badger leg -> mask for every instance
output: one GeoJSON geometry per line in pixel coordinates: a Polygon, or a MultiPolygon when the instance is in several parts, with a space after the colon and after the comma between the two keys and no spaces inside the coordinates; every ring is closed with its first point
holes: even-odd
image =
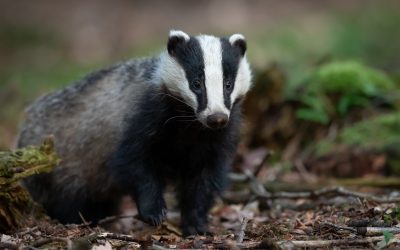
{"type": "Polygon", "coordinates": [[[139,180],[135,180],[135,184],[133,187],[133,199],[135,200],[138,210],[140,216],[142,220],[154,226],[158,226],[162,223],[165,218],[166,214],[166,205],[162,194],[163,192],[163,187],[162,183],[153,176],[148,175],[146,176],[141,176],[139,180]]]}
{"type": "Polygon", "coordinates": [[[163,196],[163,189],[164,185],[161,179],[157,175],[155,169],[150,166],[136,162],[132,163],[129,158],[123,157],[117,154],[118,157],[114,157],[110,162],[110,167],[116,183],[118,183],[122,190],[129,190],[128,192],[132,197],[136,204],[138,209],[139,215],[143,221],[152,225],[157,226],[163,222],[166,214],[166,205],[163,196]]]}
{"type": "Polygon", "coordinates": [[[220,168],[212,171],[204,169],[202,174],[194,179],[189,179],[182,182],[179,188],[179,200],[181,212],[181,220],[183,236],[185,236],[200,234],[209,234],[207,217],[210,209],[214,203],[214,199],[221,191],[224,185],[225,181],[224,171],[220,168]]]}

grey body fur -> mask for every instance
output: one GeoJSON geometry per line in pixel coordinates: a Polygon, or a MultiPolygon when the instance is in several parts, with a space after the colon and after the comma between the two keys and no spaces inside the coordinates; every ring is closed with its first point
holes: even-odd
{"type": "Polygon", "coordinates": [[[62,163],[51,173],[28,179],[25,183],[34,199],[45,206],[53,206],[59,199],[63,200],[74,199],[75,195],[82,197],[94,197],[101,200],[107,201],[118,198],[117,187],[113,186],[110,174],[106,171],[101,171],[101,166],[115,149],[125,130],[129,118],[135,114],[135,103],[151,84],[152,71],[158,59],[150,58],[139,60],[133,60],[123,63],[114,65],[107,69],[95,72],[82,80],[68,87],[45,96],[39,99],[27,109],[25,122],[18,139],[18,147],[34,144],[39,144],[43,138],[53,134],[56,140],[55,146],[62,159],[62,163]]]}

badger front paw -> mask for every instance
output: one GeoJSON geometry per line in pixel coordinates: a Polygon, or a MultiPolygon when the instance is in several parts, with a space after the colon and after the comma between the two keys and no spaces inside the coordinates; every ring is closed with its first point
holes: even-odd
{"type": "Polygon", "coordinates": [[[212,234],[209,230],[206,216],[202,216],[198,214],[197,213],[195,217],[193,213],[192,216],[188,217],[184,216],[182,218],[182,235],[185,237],[192,235],[200,235],[211,236],[212,234]]]}
{"type": "Polygon", "coordinates": [[[206,225],[185,225],[183,226],[182,227],[182,233],[183,237],[187,237],[191,235],[197,235],[212,236],[212,233],[211,233],[206,225]]]}
{"type": "Polygon", "coordinates": [[[139,215],[140,219],[149,224],[153,226],[158,226],[162,224],[162,223],[165,219],[167,210],[166,207],[165,202],[162,198],[158,200],[148,201],[139,203],[138,205],[139,215]]]}

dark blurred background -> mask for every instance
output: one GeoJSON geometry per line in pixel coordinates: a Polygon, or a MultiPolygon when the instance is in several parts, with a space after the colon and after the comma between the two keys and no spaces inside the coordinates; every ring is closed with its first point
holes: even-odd
{"type": "Polygon", "coordinates": [[[336,172],[340,169],[354,168],[363,173],[341,172],[345,177],[369,173],[373,167],[386,173],[394,173],[393,168],[397,169],[397,146],[400,141],[399,89],[400,69],[400,1],[335,0],[331,1],[305,0],[290,1],[240,0],[194,1],[176,0],[172,1],[150,0],[144,1],[122,0],[108,1],[104,0],[68,1],[41,0],[29,1],[0,0],[0,150],[12,147],[24,107],[40,95],[68,84],[93,70],[115,62],[133,57],[157,55],[164,47],[169,29],[181,29],[192,34],[204,33],[225,36],[235,33],[243,33],[248,41],[248,56],[254,71],[255,86],[245,106],[247,121],[244,131],[244,137],[238,161],[246,163],[246,155],[259,149],[275,151],[275,160],[283,166],[296,167],[299,158],[306,168],[316,173],[336,172]],[[324,169],[331,158],[340,159],[331,169],[324,169]],[[362,170],[356,168],[360,157],[364,160],[362,170]],[[315,167],[323,164],[323,169],[315,167]]]}

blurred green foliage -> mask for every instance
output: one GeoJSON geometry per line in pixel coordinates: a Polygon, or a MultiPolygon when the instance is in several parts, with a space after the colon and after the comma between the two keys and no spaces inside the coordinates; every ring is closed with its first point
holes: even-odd
{"type": "Polygon", "coordinates": [[[354,107],[365,107],[371,105],[373,98],[384,98],[384,94],[395,89],[395,84],[386,74],[379,70],[368,67],[356,61],[345,61],[341,62],[333,62],[325,64],[318,68],[316,70],[309,79],[302,84],[300,94],[294,93],[295,98],[301,103],[301,107],[296,111],[296,116],[301,119],[327,124],[336,117],[342,117],[346,116],[349,110],[354,107]]]}
{"type": "Polygon", "coordinates": [[[320,156],[330,153],[336,149],[338,145],[344,145],[348,147],[354,146],[366,150],[377,150],[382,151],[393,145],[400,145],[400,135],[398,132],[400,128],[400,113],[390,113],[388,114],[384,114],[368,119],[356,123],[342,129],[334,140],[323,140],[318,143],[316,147],[317,151],[316,154],[320,156]]]}
{"type": "Polygon", "coordinates": [[[392,113],[379,115],[354,124],[350,126],[343,129],[338,136],[338,141],[347,145],[355,145],[362,148],[367,149],[371,148],[378,149],[383,149],[390,145],[394,145],[395,144],[400,145],[400,112],[397,111],[392,113]]]}

